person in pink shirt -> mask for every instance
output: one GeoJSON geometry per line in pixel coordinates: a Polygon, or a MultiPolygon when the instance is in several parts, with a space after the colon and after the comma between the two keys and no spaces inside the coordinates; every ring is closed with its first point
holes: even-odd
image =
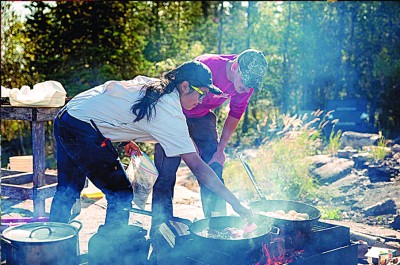
{"type": "MultiPolygon", "coordinates": [[[[225,154],[224,150],[248,105],[249,99],[255,90],[261,89],[263,78],[267,69],[267,62],[262,52],[254,49],[248,49],[238,55],[234,54],[229,55],[207,54],[199,56],[194,59],[207,65],[211,70],[213,84],[220,88],[223,93],[219,95],[208,93],[196,107],[190,110],[183,110],[191,137],[195,143],[201,157],[215,172],[222,181],[223,166],[225,161],[225,154]],[[221,106],[228,98],[230,109],[224,125],[220,139],[218,134],[216,115],[211,111],[221,106]]],[[[153,188],[152,205],[153,218],[152,223],[152,228],[173,217],[172,200],[177,170],[181,161],[181,157],[167,157],[160,144],[156,144],[155,148],[154,161],[159,173],[158,178],[153,188]]],[[[213,212],[217,212],[222,215],[226,215],[226,203],[220,197],[200,183],[202,206],[205,217],[210,217],[213,212]]]]}

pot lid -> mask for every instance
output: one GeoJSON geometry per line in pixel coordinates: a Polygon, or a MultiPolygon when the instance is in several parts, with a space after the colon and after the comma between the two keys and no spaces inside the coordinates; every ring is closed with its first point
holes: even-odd
{"type": "Polygon", "coordinates": [[[29,223],[7,228],[3,231],[2,236],[6,239],[16,242],[35,243],[39,243],[60,241],[68,239],[73,237],[78,234],[78,229],[71,225],[63,223],[53,222],[35,222],[33,223],[29,223]]]}

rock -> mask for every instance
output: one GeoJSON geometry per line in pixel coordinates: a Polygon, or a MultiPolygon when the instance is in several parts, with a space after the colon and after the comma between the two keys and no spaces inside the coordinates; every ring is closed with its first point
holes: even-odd
{"type": "Polygon", "coordinates": [[[341,158],[335,158],[332,162],[324,165],[320,167],[313,170],[312,173],[313,174],[319,179],[321,183],[331,183],[351,173],[352,167],[354,166],[354,162],[352,160],[341,158]]]}
{"type": "Polygon", "coordinates": [[[399,144],[395,144],[392,148],[392,151],[395,153],[400,153],[400,145],[399,144]]]}
{"type": "Polygon", "coordinates": [[[314,166],[316,167],[320,167],[328,163],[332,162],[335,158],[333,156],[329,155],[317,155],[309,157],[309,158],[314,166]]]}
{"type": "Polygon", "coordinates": [[[398,152],[393,155],[393,160],[394,160],[398,163],[400,163],[400,153],[398,152]]]}
{"type": "Polygon", "coordinates": [[[363,178],[355,174],[350,174],[346,176],[340,179],[339,179],[331,184],[330,187],[335,188],[345,193],[349,191],[361,183],[360,179],[363,178]]]}
{"type": "Polygon", "coordinates": [[[400,243],[398,242],[392,241],[388,241],[390,242],[386,242],[386,245],[390,246],[397,249],[400,249],[400,243]]]}
{"type": "Polygon", "coordinates": [[[359,211],[368,205],[367,203],[366,205],[365,199],[361,192],[357,191],[357,189],[354,189],[353,191],[353,195],[349,197],[352,199],[348,201],[350,202],[348,203],[353,203],[349,205],[351,205],[351,210],[358,212],[359,211]]]}
{"type": "Polygon", "coordinates": [[[359,133],[357,132],[350,131],[344,131],[342,135],[341,147],[349,146],[356,149],[362,149],[363,146],[376,145],[376,144],[379,139],[380,138],[378,134],[359,133]]]}
{"type": "Polygon", "coordinates": [[[336,196],[332,198],[331,199],[330,201],[335,204],[343,204],[346,200],[346,199],[345,195],[340,195],[336,196]]]}
{"type": "Polygon", "coordinates": [[[345,219],[349,219],[349,214],[346,212],[342,212],[342,218],[345,219]]]}
{"type": "Polygon", "coordinates": [[[368,243],[366,241],[360,240],[357,242],[359,243],[358,246],[358,253],[357,257],[360,259],[366,258],[365,255],[368,251],[369,250],[368,245],[368,243]]]}
{"type": "Polygon", "coordinates": [[[392,199],[388,199],[384,201],[382,201],[374,205],[367,207],[363,209],[365,215],[368,216],[375,216],[387,214],[395,214],[396,212],[396,204],[394,200],[392,199]]]}
{"type": "Polygon", "coordinates": [[[352,160],[354,161],[354,165],[356,169],[364,169],[368,167],[367,162],[372,158],[371,154],[364,152],[362,153],[360,153],[352,155],[352,160]]]}
{"type": "Polygon", "coordinates": [[[350,159],[352,155],[356,154],[358,151],[354,149],[350,148],[346,148],[344,149],[338,150],[338,157],[341,158],[345,158],[350,159]]]}
{"type": "Polygon", "coordinates": [[[367,172],[369,179],[373,182],[390,181],[391,175],[390,169],[388,167],[384,166],[376,165],[373,164],[368,166],[368,170],[367,172]]]}
{"type": "Polygon", "coordinates": [[[396,215],[393,221],[388,224],[392,227],[392,228],[396,230],[400,230],[400,215],[398,215],[400,214],[396,215]]]}

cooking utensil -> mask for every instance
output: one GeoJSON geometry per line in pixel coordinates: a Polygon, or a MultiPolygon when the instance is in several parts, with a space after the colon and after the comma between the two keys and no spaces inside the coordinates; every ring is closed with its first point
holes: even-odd
{"type": "MultiPolygon", "coordinates": [[[[257,228],[247,235],[246,238],[236,239],[218,239],[205,236],[202,232],[206,229],[212,229],[221,230],[227,228],[243,229],[246,222],[244,218],[237,216],[218,216],[198,220],[192,222],[186,219],[176,217],[172,217],[171,220],[185,224],[191,234],[181,233],[189,236],[199,244],[203,244],[208,247],[212,246],[221,251],[237,251],[241,249],[245,251],[256,246],[260,246],[262,242],[269,238],[272,233],[277,234],[279,233],[279,228],[273,227],[269,224],[265,222],[265,218],[254,218],[254,221],[257,226],[257,228]]],[[[159,231],[165,233],[164,237],[170,245],[174,245],[174,241],[171,236],[168,229],[164,226],[160,227],[159,231]]],[[[152,212],[135,208],[131,208],[130,211],[141,214],[152,216],[152,212]]],[[[179,230],[175,227],[174,225],[174,230],[179,230]]]]}
{"type": "Polygon", "coordinates": [[[2,241],[5,242],[6,250],[6,264],[11,265],[17,264],[22,265],[56,264],[67,265],[76,265],[78,261],[79,249],[79,245],[78,234],[83,225],[78,221],[74,220],[67,224],[55,222],[38,222],[22,224],[18,226],[10,227],[4,230],[2,234],[2,241]],[[80,227],[76,227],[70,223],[77,223],[80,227]]]}
{"type": "Polygon", "coordinates": [[[291,220],[275,217],[266,216],[264,215],[266,219],[271,221],[272,225],[274,225],[280,228],[286,232],[297,231],[305,232],[310,231],[313,226],[317,223],[321,216],[320,211],[316,208],[310,205],[303,203],[295,201],[289,200],[267,200],[263,192],[259,186],[248,164],[244,160],[241,153],[237,153],[237,157],[238,156],[248,175],[260,198],[260,200],[249,204],[249,207],[257,212],[274,212],[279,210],[283,210],[287,213],[289,210],[293,210],[299,213],[305,213],[309,216],[309,220],[291,220]]]}
{"type": "Polygon", "coordinates": [[[242,153],[237,153],[237,155],[239,158],[239,159],[244,167],[246,172],[247,173],[261,200],[266,200],[266,197],[261,189],[258,184],[249,166],[244,160],[242,156],[242,153]]]}
{"type": "Polygon", "coordinates": [[[190,228],[190,231],[193,239],[200,244],[223,252],[230,253],[240,251],[246,251],[261,246],[263,242],[268,242],[269,238],[272,234],[272,230],[275,229],[275,234],[279,233],[279,229],[275,227],[274,228],[269,224],[264,221],[256,222],[257,228],[253,231],[244,237],[221,239],[211,236],[204,232],[212,230],[221,231],[225,229],[235,229],[242,230],[246,222],[244,218],[237,216],[220,216],[216,217],[212,217],[194,221],[190,228]]]}

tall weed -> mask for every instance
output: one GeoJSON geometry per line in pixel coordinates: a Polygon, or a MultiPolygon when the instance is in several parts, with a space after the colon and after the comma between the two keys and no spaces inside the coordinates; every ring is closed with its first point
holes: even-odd
{"type": "MultiPolygon", "coordinates": [[[[325,138],[322,133],[322,129],[331,121],[326,121],[327,115],[323,116],[323,111],[319,110],[312,113],[310,117],[306,114],[301,116],[295,115],[293,116],[283,115],[274,119],[270,118],[269,123],[275,128],[281,129],[274,135],[263,138],[262,145],[253,151],[251,156],[248,156],[247,161],[255,176],[260,187],[268,199],[283,199],[305,201],[311,200],[322,195],[318,193],[318,185],[310,172],[312,168],[312,162],[309,158],[310,156],[324,152],[329,148],[333,151],[338,149],[340,137],[340,133],[336,134],[331,134],[330,141],[331,145],[327,144],[325,138]]],[[[224,172],[224,176],[226,184],[241,196],[246,199],[257,197],[255,190],[239,161],[236,159],[227,162],[224,172]]],[[[258,126],[259,130],[268,130],[266,123],[258,126]]]]}
{"type": "Polygon", "coordinates": [[[387,149],[387,146],[386,141],[381,131],[379,131],[379,139],[377,143],[377,146],[374,147],[369,149],[370,154],[372,155],[372,159],[376,162],[384,160],[387,154],[390,150],[387,149]]]}
{"type": "Polygon", "coordinates": [[[329,137],[329,141],[326,148],[328,154],[333,155],[337,154],[340,146],[341,144],[341,138],[342,132],[343,131],[339,130],[335,133],[335,131],[333,128],[332,130],[329,137]]]}

